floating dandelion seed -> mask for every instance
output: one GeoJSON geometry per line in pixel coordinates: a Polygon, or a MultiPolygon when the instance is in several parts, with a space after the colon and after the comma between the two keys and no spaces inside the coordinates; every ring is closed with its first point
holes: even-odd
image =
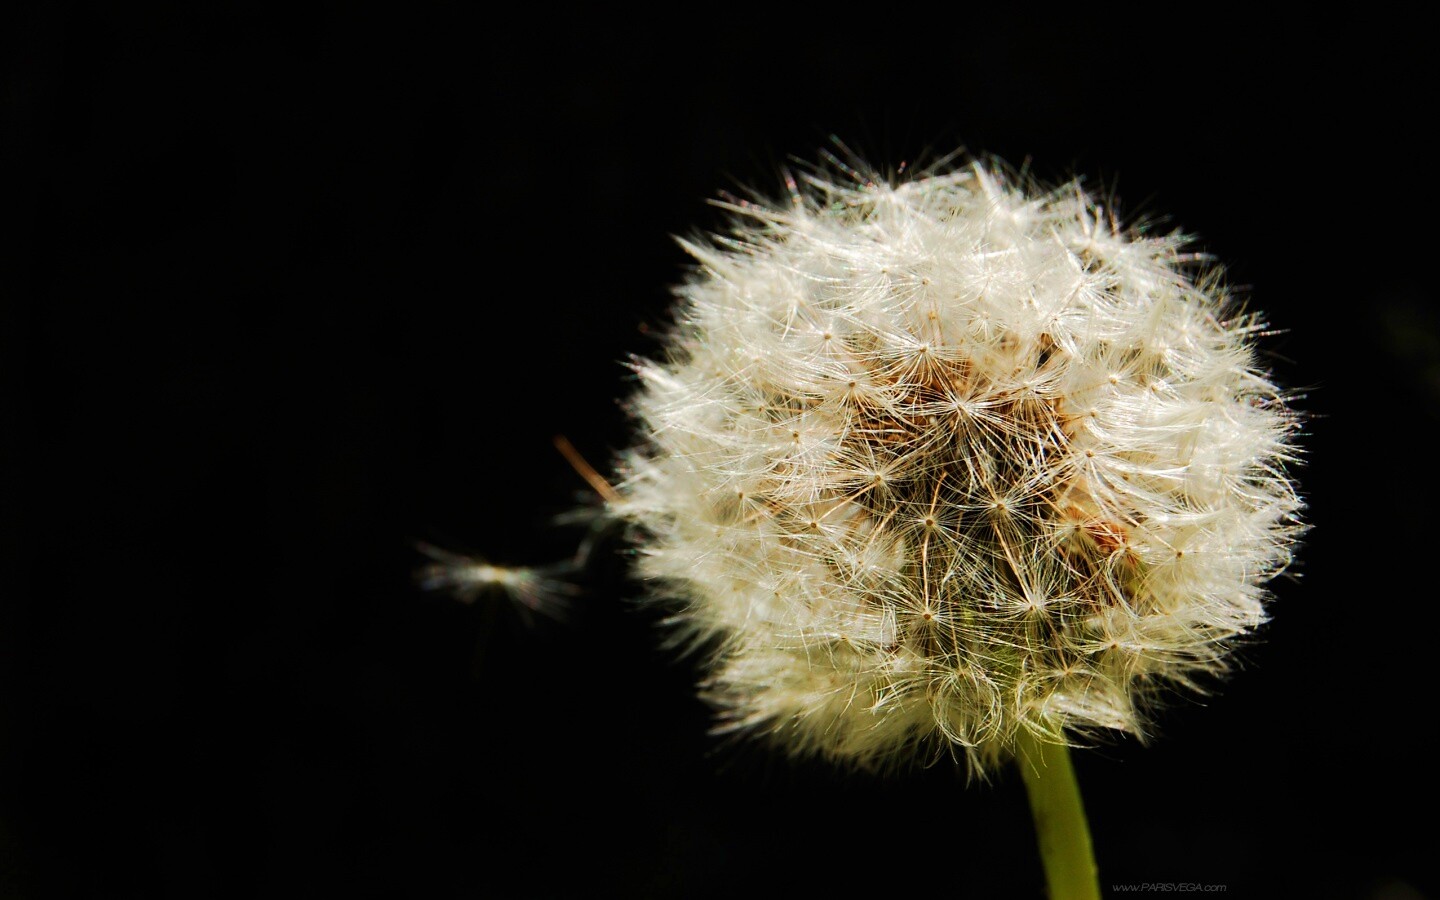
{"type": "Polygon", "coordinates": [[[1215,269],[1185,250],[1185,237],[1126,230],[1075,182],[1049,191],[984,161],[890,180],[831,155],[830,165],[787,178],[786,200],[728,200],[730,233],[681,243],[700,265],[678,292],[679,306],[663,359],[636,361],[638,445],[624,455],[610,511],[634,525],[639,573],[668,605],[676,640],[706,649],[705,695],[720,709],[720,730],[771,735],[790,752],[880,769],[957,751],[980,773],[1035,742],[1075,744],[1111,731],[1145,734],[1145,711],[1166,687],[1202,687],[1204,677],[1223,670],[1230,643],[1265,620],[1266,583],[1290,562],[1301,505],[1291,479],[1297,416],[1257,363],[1254,342],[1263,325],[1229,298],[1215,269]]]}
{"type": "Polygon", "coordinates": [[[555,619],[564,619],[569,609],[569,599],[578,593],[576,586],[564,579],[568,567],[559,566],[537,567],[507,567],[490,564],[480,559],[448,551],[420,541],[415,547],[433,561],[417,570],[414,576],[421,588],[427,590],[443,590],[465,603],[473,603],[486,594],[502,595],[512,600],[523,615],[536,613],[555,619]]]}

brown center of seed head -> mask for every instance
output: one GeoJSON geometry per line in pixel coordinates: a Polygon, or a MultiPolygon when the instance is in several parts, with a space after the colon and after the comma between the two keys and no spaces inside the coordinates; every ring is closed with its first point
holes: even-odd
{"type": "MultiPolygon", "coordinates": [[[[877,353],[873,346],[848,346],[867,374],[849,381],[843,400],[850,425],[830,466],[841,470],[862,460],[870,476],[848,479],[837,473],[838,487],[818,501],[819,515],[803,522],[790,517],[787,530],[812,548],[818,531],[835,545],[823,560],[841,583],[851,585],[867,605],[895,615],[896,631],[892,653],[904,646],[955,670],[986,669],[1018,647],[1043,654],[1057,670],[1079,667],[1084,656],[1073,640],[1096,612],[1108,606],[1136,603],[1116,586],[1135,584],[1125,525],[1100,516],[1072,442],[1073,424],[1045,384],[1059,355],[1048,334],[1026,345],[1014,339],[1000,341],[1004,353],[1014,359],[1016,376],[1003,386],[975,373],[995,370],[927,345],[912,358],[896,359],[877,353]],[[866,590],[865,575],[852,566],[877,541],[904,554],[902,590],[866,590]]],[[[816,401],[777,396],[772,408],[790,412],[816,401]]]]}

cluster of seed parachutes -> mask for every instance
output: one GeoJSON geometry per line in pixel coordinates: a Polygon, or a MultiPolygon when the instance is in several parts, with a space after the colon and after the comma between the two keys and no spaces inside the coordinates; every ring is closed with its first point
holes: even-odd
{"type": "Polygon", "coordinates": [[[638,444],[623,457],[614,512],[636,525],[640,573],[670,606],[674,635],[707,653],[704,693],[719,708],[721,729],[771,734],[793,752],[873,767],[924,759],[938,749],[960,750],[979,769],[1006,757],[1022,729],[1050,741],[1077,742],[1114,729],[1143,735],[1146,705],[1163,686],[1204,686],[1201,676],[1221,670],[1232,643],[1264,620],[1265,583],[1289,562],[1300,505],[1288,474],[1296,417],[1255,359],[1256,318],[1239,312],[1176,235],[1149,237],[1122,229],[1076,183],[1048,192],[1010,183],[995,167],[978,164],[892,182],[854,172],[834,178],[811,172],[783,202],[736,202],[731,233],[685,244],[699,266],[678,292],[677,320],[661,360],[636,362],[638,444]]]}

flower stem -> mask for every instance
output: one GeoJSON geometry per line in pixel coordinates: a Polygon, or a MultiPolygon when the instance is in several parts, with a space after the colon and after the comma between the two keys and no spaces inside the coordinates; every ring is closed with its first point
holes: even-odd
{"type": "Polygon", "coordinates": [[[1022,730],[1017,747],[1017,761],[1025,782],[1045,872],[1050,900],[1096,900],[1100,897],[1097,868],[1094,859],[1089,830],[1078,785],[1066,745],[1044,742],[1022,730]]]}

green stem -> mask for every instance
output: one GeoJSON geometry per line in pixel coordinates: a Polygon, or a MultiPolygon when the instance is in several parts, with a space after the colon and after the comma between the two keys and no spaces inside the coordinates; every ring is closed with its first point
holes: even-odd
{"type": "Polygon", "coordinates": [[[1096,900],[1100,897],[1097,868],[1094,859],[1090,834],[1078,785],[1066,745],[1042,742],[1023,730],[1017,744],[1017,760],[1026,786],[1044,868],[1050,900],[1096,900]]]}

